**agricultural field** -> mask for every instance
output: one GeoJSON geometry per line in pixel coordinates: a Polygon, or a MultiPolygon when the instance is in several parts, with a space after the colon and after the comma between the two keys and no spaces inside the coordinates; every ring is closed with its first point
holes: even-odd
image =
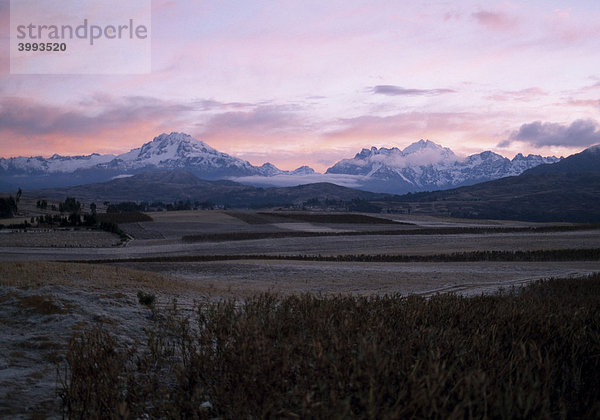
{"type": "Polygon", "coordinates": [[[102,248],[116,246],[122,243],[116,235],[97,230],[87,230],[83,229],[79,230],[69,229],[29,229],[18,231],[4,230],[0,231],[0,247],[25,247],[48,248],[60,247],[61,248],[73,247],[80,248],[102,248]]]}
{"type": "MultiPolygon", "coordinates": [[[[391,316],[377,307],[409,308],[427,319],[431,298],[445,309],[444,296],[461,312],[486,296],[524,317],[516,308],[536,295],[545,296],[540,285],[527,297],[519,297],[519,290],[541,279],[561,278],[559,290],[568,290],[564,284],[584,284],[589,299],[580,305],[582,321],[597,327],[598,319],[593,314],[600,266],[600,228],[591,225],[545,224],[409,216],[261,211],[184,211],[148,213],[150,217],[121,214],[119,226],[129,238],[124,241],[116,234],[94,230],[0,230],[0,391],[0,415],[27,418],[41,415],[87,417],[97,415],[99,401],[82,402],[79,391],[87,386],[72,375],[83,366],[75,353],[83,351],[98,352],[107,344],[119,347],[113,358],[126,376],[151,378],[157,372],[129,371],[128,354],[148,355],[147,351],[158,351],[165,369],[175,374],[181,365],[177,351],[167,358],[166,348],[149,348],[147,331],[154,331],[164,340],[174,320],[198,319],[198,305],[216,317],[204,325],[230,315],[240,321],[255,308],[265,308],[265,315],[279,320],[278,305],[298,305],[309,311],[329,310],[346,316],[372,306],[374,324],[391,316]],[[234,316],[225,304],[233,299],[242,313],[234,316]]],[[[353,387],[336,391],[353,397],[348,401],[330,392],[338,377],[325,378],[321,388],[299,388],[290,394],[276,394],[286,387],[261,377],[264,391],[288,401],[287,410],[273,401],[249,409],[255,415],[329,417],[328,406],[347,413],[371,412],[378,415],[426,413],[425,401],[412,406],[402,399],[396,405],[370,399],[364,387],[378,367],[366,364],[365,375],[354,378],[353,387]]],[[[574,407],[586,398],[591,407],[599,403],[587,394],[565,395],[555,390],[557,378],[571,373],[548,371],[547,392],[531,388],[535,382],[523,382],[523,389],[501,390],[507,398],[519,392],[534,394],[544,403],[507,407],[500,400],[475,412],[495,416],[506,410],[514,415],[585,415],[574,407]]],[[[445,357],[447,337],[439,334],[442,324],[426,327],[439,347],[432,348],[425,374],[434,375],[436,363],[456,370],[440,371],[440,390],[454,381],[492,385],[490,377],[481,376],[484,371],[504,379],[498,367],[484,366],[468,372],[445,357]]],[[[201,388],[177,388],[202,399],[184,415],[204,417],[236,417],[244,407],[225,404],[225,394],[235,388],[218,389],[215,383],[228,383],[226,378],[205,377],[201,388]]],[[[342,366],[353,363],[336,337],[319,337],[323,332],[305,330],[304,334],[331,347],[342,366]]],[[[135,417],[143,416],[148,403],[141,390],[132,390],[141,400],[122,401],[110,410],[125,410],[135,417]]],[[[313,360],[291,344],[299,339],[292,334],[280,339],[291,345],[283,354],[302,354],[299,363],[324,363],[320,356],[313,360]]],[[[513,319],[509,312],[486,318],[465,320],[465,324],[488,323],[480,331],[488,330],[496,319],[513,319]]],[[[548,336],[533,341],[520,337],[528,355],[548,343],[548,336]]],[[[458,414],[478,398],[473,387],[462,391],[474,394],[470,403],[451,393],[458,414]]],[[[169,402],[155,400],[153,415],[169,417],[169,402]]],[[[465,336],[452,345],[452,353],[466,351],[465,336]]],[[[260,334],[251,336],[268,348],[276,347],[260,334]]],[[[584,360],[597,343],[572,356],[584,360]]],[[[450,406],[437,407],[439,416],[451,417],[450,406]]],[[[562,363],[558,346],[556,355],[542,363],[562,363]]],[[[406,360],[403,369],[415,368],[418,359],[406,360]]],[[[235,363],[260,365],[264,360],[239,360],[235,363]]],[[[175,375],[166,386],[189,380],[175,375]]],[[[309,321],[298,318],[280,331],[309,321]]],[[[235,341],[249,349],[259,342],[235,341]]],[[[292,374],[300,365],[281,374],[298,381],[292,374]]],[[[362,347],[360,336],[346,345],[362,347]]],[[[550,308],[556,301],[551,299],[538,307],[550,308]]],[[[514,360],[515,366],[527,366],[524,359],[514,360]]],[[[363,350],[375,357],[376,350],[367,346],[363,350]]],[[[214,365],[224,360],[194,361],[214,365]]],[[[389,332],[380,331],[374,335],[379,340],[389,332]]],[[[420,382],[410,385],[414,390],[426,385],[420,382]]],[[[351,316],[344,325],[354,325],[351,316]]],[[[238,328],[256,328],[246,323],[238,328]]],[[[582,334],[577,329],[564,334],[582,334]]]]}

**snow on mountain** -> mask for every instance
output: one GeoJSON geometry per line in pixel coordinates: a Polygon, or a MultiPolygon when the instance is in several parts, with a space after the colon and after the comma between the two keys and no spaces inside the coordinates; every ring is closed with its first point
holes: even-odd
{"type": "Polygon", "coordinates": [[[170,134],[162,134],[140,147],[120,155],[116,158],[118,166],[126,170],[134,170],[142,168],[153,167],[166,169],[189,168],[206,173],[215,170],[220,172],[229,170],[240,174],[252,174],[260,172],[258,168],[243,160],[218,151],[205,143],[183,133],[174,132],[170,134]]]}
{"type": "Polygon", "coordinates": [[[268,162],[267,162],[258,168],[259,174],[262,176],[268,176],[266,177],[278,175],[286,173],[286,171],[282,171],[272,164],[268,162]]]}
{"type": "Polygon", "coordinates": [[[290,174],[295,175],[310,175],[315,174],[315,170],[312,168],[306,165],[304,165],[290,172],[290,174]]]}
{"type": "Polygon", "coordinates": [[[112,161],[116,157],[110,154],[102,155],[94,153],[86,156],[63,156],[56,154],[47,159],[40,156],[34,157],[26,157],[0,158],[0,169],[7,171],[12,171],[24,173],[35,173],[39,172],[46,173],[72,172],[78,169],[92,168],[98,165],[112,161]]]}
{"type": "Polygon", "coordinates": [[[327,170],[325,174],[343,174],[364,176],[366,186],[372,190],[400,193],[451,188],[504,177],[518,175],[526,170],[544,163],[556,163],[559,158],[534,155],[524,156],[520,153],[511,160],[493,152],[489,151],[469,156],[463,159],[458,157],[449,149],[428,140],[420,140],[401,150],[397,148],[379,148],[364,149],[352,159],[343,159],[327,170]]]}
{"type": "Polygon", "coordinates": [[[309,166],[302,166],[293,171],[282,171],[271,163],[255,166],[246,161],[216,150],[205,143],[186,134],[174,132],[169,134],[162,134],[138,148],[117,156],[93,154],[88,156],[19,157],[0,160],[0,189],[12,189],[17,186],[37,188],[98,182],[155,169],[185,169],[200,178],[208,180],[225,179],[243,179],[252,184],[268,185],[272,181],[301,184],[320,181],[335,182],[341,178],[369,191],[400,193],[449,188],[520,174],[526,170],[544,163],[557,162],[558,158],[519,154],[511,160],[490,151],[460,158],[449,149],[428,140],[420,140],[401,150],[397,147],[364,149],[353,158],[340,161],[327,170],[326,174],[318,174],[309,166]]]}
{"type": "Polygon", "coordinates": [[[428,140],[420,140],[401,150],[396,147],[392,148],[379,148],[364,149],[352,159],[345,159],[337,163],[332,167],[327,170],[327,173],[342,173],[347,174],[385,177],[391,174],[402,175],[402,169],[418,168],[423,166],[453,162],[457,160],[456,155],[449,149],[436,144],[428,140]]]}

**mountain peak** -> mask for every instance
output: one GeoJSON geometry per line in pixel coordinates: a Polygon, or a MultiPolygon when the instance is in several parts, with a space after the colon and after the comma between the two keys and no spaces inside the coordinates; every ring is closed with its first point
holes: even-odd
{"type": "Polygon", "coordinates": [[[147,146],[149,148],[154,148],[154,145],[157,145],[158,149],[164,152],[164,151],[172,147],[169,146],[176,146],[178,154],[181,155],[185,153],[189,153],[194,151],[211,152],[215,152],[217,151],[205,143],[187,134],[179,132],[172,132],[169,134],[163,133],[155,138],[150,142],[143,144],[142,149],[147,146]]]}
{"type": "Polygon", "coordinates": [[[316,171],[312,168],[306,165],[303,165],[292,171],[292,174],[297,175],[305,175],[314,174],[315,172],[316,171]]]}
{"type": "Polygon", "coordinates": [[[421,139],[417,141],[412,143],[403,150],[408,152],[406,153],[410,153],[412,150],[416,150],[421,149],[426,147],[437,146],[435,143],[429,140],[427,140],[421,139]]]}
{"type": "Polygon", "coordinates": [[[222,154],[205,143],[187,134],[178,132],[172,132],[169,134],[163,133],[156,137],[151,141],[144,144],[139,148],[133,149],[129,152],[118,156],[118,158],[125,162],[137,162],[133,166],[152,165],[160,165],[169,162],[174,162],[183,159],[222,155],[222,154]]]}
{"type": "Polygon", "coordinates": [[[454,153],[448,148],[442,146],[434,142],[429,140],[424,140],[422,139],[413,143],[401,151],[404,155],[416,153],[424,150],[428,150],[443,151],[447,153],[454,155],[454,153]]]}
{"type": "Polygon", "coordinates": [[[179,132],[172,132],[169,134],[163,133],[155,137],[151,142],[167,142],[172,144],[179,143],[199,143],[205,145],[205,143],[185,133],[179,132]]]}
{"type": "Polygon", "coordinates": [[[272,176],[277,175],[283,173],[281,170],[271,163],[270,162],[266,162],[258,168],[258,171],[260,175],[267,176],[272,176]]]}

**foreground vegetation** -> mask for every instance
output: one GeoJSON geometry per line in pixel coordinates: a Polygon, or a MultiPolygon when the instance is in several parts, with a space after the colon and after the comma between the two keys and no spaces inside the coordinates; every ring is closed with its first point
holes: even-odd
{"type": "Polygon", "coordinates": [[[465,297],[444,294],[427,299],[419,297],[324,297],[309,295],[282,297],[266,294],[243,301],[224,301],[199,304],[194,316],[188,317],[174,305],[159,311],[152,302],[147,306],[154,325],[145,332],[145,343],[126,345],[111,331],[101,326],[77,333],[70,342],[59,380],[64,412],[70,417],[246,418],[250,417],[383,418],[427,417],[440,418],[492,417],[496,418],[551,417],[595,417],[600,408],[600,274],[581,279],[566,279],[537,282],[521,290],[506,291],[493,296],[465,297]]]}
{"type": "Polygon", "coordinates": [[[325,262],[383,262],[400,263],[423,262],[470,262],[483,261],[506,262],[537,262],[560,261],[600,261],[600,248],[572,248],[568,249],[512,251],[471,251],[441,254],[419,255],[385,254],[357,254],[323,255],[305,254],[291,255],[251,254],[190,255],[145,257],[121,259],[112,259],[90,260],[86,262],[90,263],[146,262],[200,262],[223,261],[252,260],[308,261],[325,262]]]}
{"type": "MultiPolygon", "coordinates": [[[[184,242],[232,241],[241,240],[274,239],[300,237],[326,237],[379,235],[392,236],[427,235],[453,235],[464,234],[483,235],[509,233],[538,233],[571,232],[600,229],[600,224],[582,224],[578,225],[555,225],[536,227],[446,227],[375,230],[332,232],[290,231],[266,232],[237,232],[207,233],[181,236],[184,242]]],[[[253,219],[255,215],[245,215],[241,217],[237,215],[235,216],[247,222],[253,219]]],[[[394,222],[390,224],[409,225],[406,223],[394,222]]],[[[303,217],[295,219],[303,221],[303,217]]]]}

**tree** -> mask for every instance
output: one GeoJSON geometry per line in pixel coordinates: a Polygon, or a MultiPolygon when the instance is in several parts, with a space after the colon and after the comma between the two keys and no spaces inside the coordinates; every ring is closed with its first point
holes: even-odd
{"type": "Polygon", "coordinates": [[[75,226],[80,224],[81,220],[80,216],[81,208],[81,203],[72,197],[67,197],[64,202],[59,204],[59,209],[61,213],[65,212],[69,213],[68,219],[71,225],[75,226]]]}
{"type": "Polygon", "coordinates": [[[81,209],[81,203],[74,198],[72,197],[67,197],[64,202],[59,204],[59,210],[62,214],[64,212],[73,213],[79,213],[81,209]]]}
{"type": "Polygon", "coordinates": [[[92,213],[92,214],[96,214],[97,207],[95,203],[93,201],[90,205],[90,209],[92,213]]]}
{"type": "Polygon", "coordinates": [[[7,198],[0,198],[0,217],[5,218],[12,218],[17,211],[17,205],[15,200],[11,195],[7,198]]]}

